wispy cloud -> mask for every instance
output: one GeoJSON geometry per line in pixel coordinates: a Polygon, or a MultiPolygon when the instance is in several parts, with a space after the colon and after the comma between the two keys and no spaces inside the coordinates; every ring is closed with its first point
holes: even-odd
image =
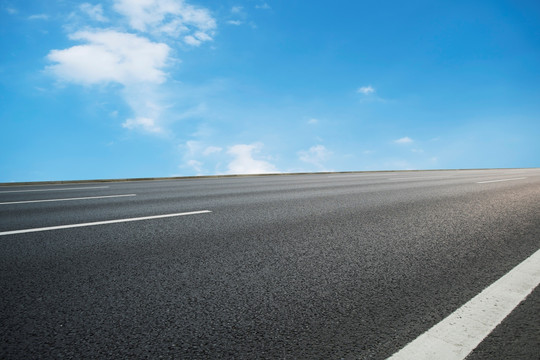
{"type": "Polygon", "coordinates": [[[267,161],[253,158],[255,154],[259,153],[264,144],[261,143],[257,143],[253,144],[239,144],[229,147],[227,153],[233,157],[233,159],[228,165],[228,174],[253,174],[276,173],[279,172],[274,165],[267,161]]]}
{"type": "Polygon", "coordinates": [[[102,5],[101,4],[93,5],[92,5],[88,3],[84,3],[79,6],[80,10],[84,13],[91,19],[100,22],[107,22],[108,20],[109,19],[104,16],[102,5]]]}
{"type": "Polygon", "coordinates": [[[228,20],[226,23],[230,25],[233,25],[238,26],[243,24],[243,22],[239,20],[228,20]]]}
{"type": "Polygon", "coordinates": [[[321,145],[316,145],[307,150],[303,150],[298,152],[299,158],[302,161],[317,166],[320,170],[324,169],[324,162],[328,159],[332,152],[328,150],[325,146],[321,145]]]}
{"type": "MultiPolygon", "coordinates": [[[[216,165],[215,162],[220,163],[220,161],[224,160],[225,155],[222,147],[205,144],[205,141],[195,140],[190,140],[179,146],[179,150],[183,152],[183,162],[178,166],[181,168],[191,168],[199,175],[208,174],[207,167],[209,162],[212,164],[216,165]]],[[[213,172],[214,173],[218,173],[217,165],[213,172]]]]}
{"type": "Polygon", "coordinates": [[[375,93],[375,89],[370,85],[368,86],[363,86],[357,89],[357,93],[360,93],[364,95],[369,95],[373,93],[375,93]]]}
{"type": "Polygon", "coordinates": [[[312,118],[308,120],[308,124],[313,125],[318,124],[319,120],[315,118],[312,118]]]}
{"type": "Polygon", "coordinates": [[[209,146],[205,148],[202,153],[205,157],[206,156],[213,154],[219,153],[223,150],[221,147],[213,146],[209,146]]]}
{"type": "Polygon", "coordinates": [[[182,36],[186,44],[198,46],[201,42],[211,40],[217,26],[215,20],[207,9],[190,5],[183,1],[167,0],[114,0],[114,9],[127,18],[131,27],[135,30],[142,32],[147,32],[158,35],[165,35],[177,38],[182,36]]]}
{"type": "Polygon", "coordinates": [[[197,32],[192,35],[188,35],[183,38],[185,43],[189,45],[196,46],[200,46],[203,42],[207,41],[211,41],[212,39],[207,33],[203,32],[197,32]]]}
{"type": "Polygon", "coordinates": [[[231,13],[236,14],[241,13],[243,11],[243,7],[241,6],[233,6],[231,9],[231,13]]]}
{"type": "Polygon", "coordinates": [[[394,140],[394,143],[399,144],[409,144],[414,142],[414,140],[409,137],[406,136],[396,140],[394,140]]]}
{"type": "MultiPolygon", "coordinates": [[[[247,22],[248,16],[243,6],[234,6],[230,9],[231,19],[225,22],[228,24],[231,25],[239,26],[244,24],[247,22]]],[[[253,22],[249,22],[250,25],[253,22]]]]}
{"type": "Polygon", "coordinates": [[[262,9],[269,10],[271,7],[267,4],[269,3],[264,2],[259,5],[257,5],[254,7],[258,9],[262,9]]]}
{"type": "Polygon", "coordinates": [[[193,160],[189,160],[187,163],[188,166],[193,168],[198,174],[198,175],[202,175],[204,171],[203,168],[203,163],[199,161],[195,160],[191,159],[193,160]]]}
{"type": "Polygon", "coordinates": [[[157,125],[155,120],[150,118],[144,118],[140,117],[135,119],[127,119],[122,125],[122,127],[130,129],[140,129],[146,132],[159,134],[163,133],[163,129],[157,125]]]}
{"type": "Polygon", "coordinates": [[[45,14],[35,14],[28,17],[29,20],[47,20],[49,19],[49,15],[45,14]]]}

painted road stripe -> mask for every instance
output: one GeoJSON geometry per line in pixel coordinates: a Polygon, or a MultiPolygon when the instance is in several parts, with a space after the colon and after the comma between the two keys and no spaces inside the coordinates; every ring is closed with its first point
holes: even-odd
{"type": "Polygon", "coordinates": [[[18,234],[36,232],[64,229],[72,228],[93,226],[109,224],[138,221],[155,219],[193,215],[207,213],[212,213],[208,210],[201,210],[203,211],[198,211],[179,213],[168,214],[142,217],[122,219],[103,221],[87,223],[73,224],[39,228],[27,229],[10,231],[0,232],[0,236],[18,234]]]}
{"type": "Polygon", "coordinates": [[[99,189],[109,188],[109,186],[99,186],[95,187],[82,187],[74,188],[76,187],[68,188],[59,188],[39,189],[21,190],[1,191],[0,192],[1,193],[7,193],[28,192],[35,192],[52,191],[56,191],[77,190],[99,189]]]}
{"type": "Polygon", "coordinates": [[[489,183],[498,182],[511,181],[516,180],[520,180],[528,178],[526,177],[521,177],[519,178],[513,178],[507,179],[493,180],[477,182],[479,184],[489,183]]]}
{"type": "Polygon", "coordinates": [[[460,360],[465,358],[477,345],[481,343],[506,316],[537,287],[540,282],[540,249],[449,316],[413,341],[388,359],[394,360],[409,359],[437,359],[460,360]]]}
{"type": "Polygon", "coordinates": [[[30,203],[52,202],[65,201],[85,200],[94,199],[114,198],[121,197],[129,197],[136,196],[136,194],[124,194],[122,195],[98,196],[92,197],[67,198],[57,199],[33,200],[24,201],[6,202],[1,202],[0,205],[25,204],[30,203]]]}

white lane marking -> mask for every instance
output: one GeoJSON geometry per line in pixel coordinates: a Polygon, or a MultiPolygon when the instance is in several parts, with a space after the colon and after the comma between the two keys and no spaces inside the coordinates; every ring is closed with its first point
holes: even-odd
{"type": "Polygon", "coordinates": [[[389,358],[393,360],[410,359],[438,359],[459,360],[463,359],[480,344],[507,315],[537,287],[540,282],[540,249],[532,255],[461,307],[389,358]]]}
{"type": "Polygon", "coordinates": [[[74,188],[76,187],[68,188],[59,188],[39,189],[21,190],[1,191],[0,192],[1,193],[7,193],[28,192],[35,192],[52,191],[56,191],[77,190],[99,189],[109,188],[109,186],[99,186],[95,187],[82,187],[74,188]]]}
{"type": "Polygon", "coordinates": [[[521,177],[519,178],[513,178],[507,179],[493,180],[477,182],[479,184],[489,183],[498,182],[511,181],[516,180],[520,180],[528,178],[526,177],[521,177]]]}
{"type": "Polygon", "coordinates": [[[94,199],[114,198],[121,197],[129,197],[136,196],[136,194],[124,194],[122,195],[99,196],[91,197],[68,198],[56,199],[33,200],[23,201],[5,202],[1,202],[0,205],[25,204],[30,203],[52,202],[65,201],[85,200],[94,199]]]}
{"type": "Polygon", "coordinates": [[[46,231],[82,227],[93,226],[118,223],[138,221],[154,219],[192,215],[207,213],[212,213],[208,210],[201,210],[203,211],[198,211],[179,213],[168,214],[151,216],[132,218],[120,219],[86,223],[73,224],[48,227],[27,229],[10,231],[0,232],[0,236],[26,233],[46,231]]]}

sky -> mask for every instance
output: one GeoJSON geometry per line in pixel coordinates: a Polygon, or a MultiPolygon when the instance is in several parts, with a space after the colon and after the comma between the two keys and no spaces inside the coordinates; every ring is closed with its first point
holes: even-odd
{"type": "Polygon", "coordinates": [[[170,0],[117,0],[83,1],[1,0],[0,11],[0,182],[102,179],[235,174],[430,169],[503,168],[540,167],[540,5],[539,1],[356,1],[240,0],[236,1],[170,0]]]}

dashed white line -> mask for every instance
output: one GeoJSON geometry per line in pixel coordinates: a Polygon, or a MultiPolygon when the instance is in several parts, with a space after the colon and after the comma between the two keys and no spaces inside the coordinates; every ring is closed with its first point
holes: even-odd
{"type": "Polygon", "coordinates": [[[520,180],[528,178],[526,177],[521,177],[519,178],[513,178],[505,179],[493,180],[477,182],[479,184],[489,183],[498,182],[511,181],[516,180],[520,180]]]}
{"type": "Polygon", "coordinates": [[[8,205],[18,204],[37,203],[48,202],[71,201],[82,200],[99,199],[112,198],[125,197],[129,197],[136,196],[136,194],[124,194],[120,195],[99,196],[89,197],[69,198],[53,199],[33,200],[21,201],[5,202],[1,202],[0,205],[8,205]]]}
{"type": "Polygon", "coordinates": [[[138,221],[156,219],[200,214],[207,213],[212,213],[208,210],[201,210],[203,211],[198,211],[178,213],[160,215],[131,218],[111,220],[95,222],[64,225],[47,227],[27,229],[0,232],[0,236],[27,233],[46,231],[83,227],[102,225],[109,224],[138,221]]]}
{"type": "Polygon", "coordinates": [[[0,191],[0,193],[8,193],[29,192],[35,192],[54,191],[58,191],[79,190],[100,189],[109,188],[109,186],[98,186],[96,187],[82,187],[74,188],[76,187],[66,188],[57,188],[39,189],[19,190],[4,191],[0,191]]]}
{"type": "Polygon", "coordinates": [[[518,304],[526,298],[540,283],[540,249],[532,255],[461,307],[389,358],[390,360],[413,359],[436,359],[459,360],[463,359],[492,332],[494,328],[506,318],[518,304]]]}

